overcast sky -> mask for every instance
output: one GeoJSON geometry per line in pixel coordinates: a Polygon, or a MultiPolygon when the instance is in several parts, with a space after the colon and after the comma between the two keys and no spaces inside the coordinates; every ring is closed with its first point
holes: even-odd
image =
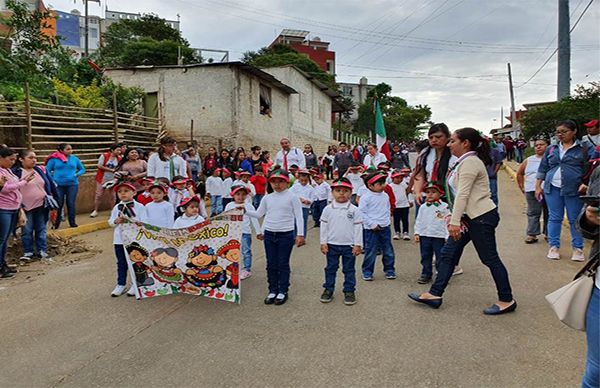
{"type": "MultiPolygon", "coordinates": [[[[180,15],[182,32],[193,47],[229,50],[232,60],[238,59],[244,51],[258,49],[271,43],[283,28],[301,29],[332,43],[329,49],[336,52],[338,82],[358,82],[361,76],[366,76],[372,84],[386,82],[392,86],[394,94],[405,98],[410,105],[427,104],[433,109],[432,121],[445,122],[452,128],[472,126],[485,131],[499,126],[501,105],[508,116],[510,104],[507,76],[507,61],[512,64],[517,110],[525,103],[556,100],[556,56],[528,83],[522,86],[544,62],[556,47],[557,33],[558,0],[288,0],[126,0],[102,0],[101,6],[90,2],[90,13],[103,16],[105,7],[112,10],[157,14],[164,18],[174,20],[180,15]]],[[[571,65],[572,90],[576,85],[600,80],[600,1],[594,1],[571,35],[572,54],[571,65]]],[[[82,1],[53,0],[46,2],[55,9],[69,11],[74,8],[82,9],[82,1]]],[[[571,27],[590,0],[570,0],[571,27]]]]}

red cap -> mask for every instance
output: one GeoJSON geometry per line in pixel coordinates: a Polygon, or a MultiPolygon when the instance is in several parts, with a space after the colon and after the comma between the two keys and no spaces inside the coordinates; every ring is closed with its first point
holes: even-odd
{"type": "Polygon", "coordinates": [[[123,182],[116,184],[113,188],[113,189],[116,193],[120,187],[127,187],[131,189],[132,191],[136,192],[137,190],[137,188],[132,184],[128,182],[123,182]]]}
{"type": "Polygon", "coordinates": [[[197,201],[199,204],[201,200],[199,196],[195,195],[194,196],[185,198],[183,198],[180,202],[179,206],[182,207],[186,206],[188,204],[193,201],[197,201]]]}
{"type": "Polygon", "coordinates": [[[268,180],[270,181],[273,179],[282,179],[288,182],[290,181],[289,176],[289,175],[281,170],[275,170],[269,175],[268,180]]]}
{"type": "Polygon", "coordinates": [[[155,179],[152,177],[145,177],[140,179],[140,183],[144,184],[144,183],[148,182],[150,183],[154,182],[155,179]]]}
{"type": "Polygon", "coordinates": [[[306,169],[298,169],[297,171],[297,175],[298,174],[310,175],[310,172],[306,169]]]}
{"type": "Polygon", "coordinates": [[[397,171],[394,171],[391,175],[391,177],[392,179],[398,177],[402,177],[404,176],[401,171],[395,170],[397,171]]]}
{"type": "Polygon", "coordinates": [[[186,184],[188,183],[188,179],[179,179],[177,180],[172,182],[170,186],[172,187],[176,185],[182,184],[186,184]]]}
{"type": "Polygon", "coordinates": [[[251,176],[252,175],[249,171],[241,169],[241,170],[238,171],[238,175],[240,176],[245,175],[251,176]]]}
{"type": "Polygon", "coordinates": [[[592,128],[598,126],[599,124],[599,120],[595,119],[584,124],[584,126],[588,128],[592,128]]]}
{"type": "Polygon", "coordinates": [[[352,190],[353,188],[352,184],[348,182],[340,181],[342,180],[339,180],[332,182],[331,187],[332,189],[337,188],[346,188],[352,190]]]}
{"type": "Polygon", "coordinates": [[[387,178],[386,175],[382,174],[378,174],[374,176],[367,182],[368,185],[373,184],[378,181],[387,178]]]}
{"type": "Polygon", "coordinates": [[[161,182],[157,180],[155,180],[153,184],[150,186],[149,190],[156,187],[161,189],[165,193],[167,193],[168,189],[166,185],[161,182]]]}
{"type": "Polygon", "coordinates": [[[241,190],[243,190],[247,192],[248,193],[250,193],[250,189],[247,187],[243,185],[235,185],[237,186],[233,186],[231,191],[229,195],[233,196],[238,192],[241,190]]]}
{"type": "Polygon", "coordinates": [[[314,176],[314,178],[323,179],[324,179],[324,178],[323,174],[319,173],[316,173],[314,176]]]}
{"type": "Polygon", "coordinates": [[[437,184],[433,182],[429,182],[423,189],[423,191],[426,191],[428,189],[433,189],[437,190],[440,194],[444,195],[445,193],[444,189],[440,186],[437,184]]]}

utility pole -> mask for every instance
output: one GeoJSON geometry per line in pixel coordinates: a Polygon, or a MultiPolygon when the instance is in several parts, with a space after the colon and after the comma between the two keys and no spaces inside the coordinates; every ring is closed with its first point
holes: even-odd
{"type": "Polygon", "coordinates": [[[569,5],[569,0],[558,0],[558,61],[557,84],[557,100],[559,100],[570,95],[570,34],[569,5]]]}
{"type": "Polygon", "coordinates": [[[85,58],[89,57],[89,25],[88,4],[88,0],[83,0],[85,5],[84,18],[84,48],[85,58]]]}
{"type": "Polygon", "coordinates": [[[504,119],[503,106],[501,106],[501,118],[500,116],[501,128],[505,127],[504,126],[504,119]]]}
{"type": "Polygon", "coordinates": [[[511,66],[509,62],[507,65],[508,69],[509,91],[510,91],[511,113],[511,124],[513,128],[513,131],[517,126],[515,105],[514,94],[512,77],[511,66]]]}

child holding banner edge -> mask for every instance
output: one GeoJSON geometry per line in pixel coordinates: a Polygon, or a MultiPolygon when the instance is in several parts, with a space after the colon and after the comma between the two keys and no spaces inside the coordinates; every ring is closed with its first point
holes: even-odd
{"type": "Polygon", "coordinates": [[[268,305],[283,305],[287,301],[290,282],[290,257],[294,244],[299,247],[305,244],[304,231],[304,222],[301,204],[297,197],[288,190],[290,178],[287,171],[279,169],[273,171],[268,179],[274,191],[265,196],[256,212],[246,211],[249,216],[258,218],[265,217],[262,226],[264,232],[260,239],[264,240],[267,263],[267,276],[269,293],[263,302],[268,305]],[[297,231],[297,235],[294,239],[295,232],[294,227],[297,231]]]}

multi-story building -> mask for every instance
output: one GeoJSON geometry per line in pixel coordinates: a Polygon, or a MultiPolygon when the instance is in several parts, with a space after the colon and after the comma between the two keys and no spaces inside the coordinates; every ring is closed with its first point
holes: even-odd
{"type": "Polygon", "coordinates": [[[358,118],[358,106],[366,101],[369,91],[375,88],[375,85],[369,85],[367,77],[362,77],[358,83],[338,83],[342,96],[351,98],[355,105],[355,109],[353,110],[351,115],[351,119],[355,119],[358,118]]]}
{"type": "MultiPolygon", "coordinates": [[[[111,24],[123,20],[135,20],[141,18],[143,15],[139,13],[132,13],[110,10],[106,9],[105,13],[105,17],[102,21],[102,29],[103,33],[111,24]]],[[[165,20],[166,24],[179,31],[180,31],[180,20],[175,21],[171,20],[165,20]]]]}
{"type": "MultiPolygon", "coordinates": [[[[81,55],[85,49],[85,16],[82,15],[81,12],[75,9],[69,13],[57,11],[57,36],[60,37],[62,45],[71,49],[81,55]]],[[[94,15],[88,15],[88,47],[90,54],[101,47],[101,17],[94,15]]]]}
{"type": "MultiPolygon", "coordinates": [[[[28,8],[32,12],[36,10],[44,12],[50,12],[51,16],[43,21],[46,27],[41,30],[46,35],[50,37],[56,36],[56,24],[55,11],[49,10],[44,4],[43,0],[21,0],[28,8]]],[[[3,24],[2,19],[10,18],[11,14],[6,5],[6,0],[0,0],[0,44],[4,47],[9,48],[15,39],[15,37],[8,36],[9,30],[7,26],[3,24]]],[[[17,36],[16,40],[18,40],[17,36]]]]}
{"type": "Polygon", "coordinates": [[[329,42],[322,41],[318,36],[311,39],[308,38],[310,31],[284,29],[277,38],[273,41],[269,47],[278,44],[288,45],[295,50],[307,56],[320,66],[319,67],[330,74],[335,76],[335,52],[329,50],[329,42]]]}

